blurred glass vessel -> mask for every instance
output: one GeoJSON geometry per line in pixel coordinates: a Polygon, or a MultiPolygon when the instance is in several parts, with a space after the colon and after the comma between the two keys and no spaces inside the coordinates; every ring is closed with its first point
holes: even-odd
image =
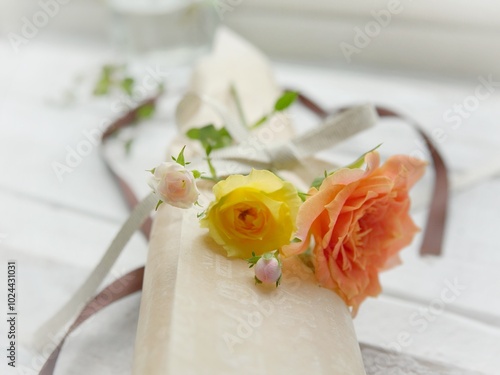
{"type": "Polygon", "coordinates": [[[209,50],[217,23],[216,13],[209,1],[195,0],[107,0],[113,14],[112,36],[120,51],[130,59],[143,61],[174,67],[188,64],[209,50]]]}

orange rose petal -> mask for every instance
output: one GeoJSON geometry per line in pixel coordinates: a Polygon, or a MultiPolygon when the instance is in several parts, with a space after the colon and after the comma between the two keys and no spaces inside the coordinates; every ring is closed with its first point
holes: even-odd
{"type": "Polygon", "coordinates": [[[313,223],[321,213],[325,206],[336,196],[337,192],[342,187],[334,188],[330,191],[325,190],[323,191],[318,191],[315,189],[311,189],[309,193],[311,196],[300,206],[297,218],[297,224],[298,230],[295,236],[302,241],[301,242],[288,244],[282,247],[282,251],[283,255],[288,256],[299,254],[307,250],[306,242],[308,243],[307,239],[309,236],[309,229],[313,223]]]}
{"type": "Polygon", "coordinates": [[[356,186],[355,184],[350,184],[352,185],[345,186],[330,203],[326,204],[324,207],[328,214],[328,226],[329,230],[325,235],[322,240],[323,246],[331,240],[332,230],[336,223],[337,219],[341,212],[342,208],[347,200],[354,190],[356,186]]]}
{"type": "Polygon", "coordinates": [[[426,167],[428,163],[422,160],[403,155],[397,155],[389,158],[373,175],[380,175],[388,177],[397,184],[403,183],[405,189],[409,189],[414,186],[417,181],[422,177],[425,172],[426,167]]]}
{"type": "Polygon", "coordinates": [[[400,263],[399,251],[410,243],[418,229],[409,214],[410,204],[408,191],[424,173],[426,162],[404,156],[394,156],[379,168],[380,158],[376,151],[365,156],[366,169],[341,169],[325,179],[319,189],[300,208],[298,216],[298,237],[307,240],[302,243],[287,246],[287,254],[295,254],[304,251],[309,243],[309,238],[312,234],[316,242],[312,257],[319,284],[334,291],[356,312],[366,297],[378,295],[381,291],[378,272],[400,263]]]}

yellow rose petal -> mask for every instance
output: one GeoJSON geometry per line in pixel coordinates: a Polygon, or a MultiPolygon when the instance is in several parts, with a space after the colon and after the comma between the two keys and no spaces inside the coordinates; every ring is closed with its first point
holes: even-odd
{"type": "Polygon", "coordinates": [[[294,186],[287,182],[283,181],[271,172],[264,170],[253,170],[248,176],[236,175],[231,176],[215,185],[213,189],[215,200],[210,205],[205,216],[201,221],[201,226],[209,228],[209,235],[219,244],[223,246],[229,256],[244,258],[249,258],[253,252],[260,254],[280,248],[289,243],[296,228],[295,223],[296,217],[301,201],[294,186]]]}

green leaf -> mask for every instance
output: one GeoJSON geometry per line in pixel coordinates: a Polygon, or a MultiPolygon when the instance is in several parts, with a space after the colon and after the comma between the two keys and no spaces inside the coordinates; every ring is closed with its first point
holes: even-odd
{"type": "Polygon", "coordinates": [[[298,92],[286,91],[276,102],[274,107],[275,111],[282,111],[289,107],[296,100],[298,96],[298,92]]]}
{"type": "MultiPolygon", "coordinates": [[[[186,136],[191,139],[196,140],[201,140],[200,131],[201,128],[191,128],[186,132],[186,136]]],[[[208,124],[207,126],[209,126],[208,124]]]]}
{"type": "Polygon", "coordinates": [[[295,243],[299,243],[303,241],[299,238],[297,237],[296,237],[290,242],[295,243]]]}
{"type": "Polygon", "coordinates": [[[210,145],[207,145],[205,149],[206,156],[209,157],[213,149],[214,148],[210,145]]]}
{"type": "Polygon", "coordinates": [[[155,211],[157,211],[160,205],[164,203],[162,200],[159,200],[155,208],[155,211]]]}
{"type": "Polygon", "coordinates": [[[101,78],[96,84],[93,91],[93,95],[97,96],[101,96],[106,95],[109,91],[111,84],[110,80],[105,78],[101,78]]]}
{"type": "Polygon", "coordinates": [[[311,187],[313,187],[317,189],[319,189],[319,188],[323,182],[325,178],[325,177],[321,176],[323,177],[319,177],[315,178],[311,185],[311,187]]]}
{"type": "Polygon", "coordinates": [[[366,155],[378,149],[382,144],[380,144],[378,145],[372,149],[366,152],[355,161],[352,163],[344,167],[345,168],[353,169],[360,168],[365,164],[365,161],[366,155]]]}
{"type": "Polygon", "coordinates": [[[262,280],[261,282],[257,277],[257,276],[254,277],[256,286],[258,284],[262,284],[262,280]]]}
{"type": "Polygon", "coordinates": [[[134,83],[135,83],[134,79],[130,77],[126,77],[120,82],[120,86],[123,91],[129,96],[132,96],[133,92],[134,83]]]}
{"type": "MultiPolygon", "coordinates": [[[[348,165],[341,168],[340,169],[346,168],[351,169],[357,169],[362,167],[365,163],[365,161],[366,155],[378,149],[382,144],[378,145],[372,149],[366,152],[355,161],[352,163],[348,165]]],[[[324,177],[319,177],[315,178],[311,185],[313,187],[319,189],[319,188],[323,182],[327,177],[332,175],[339,170],[337,169],[329,173],[325,171],[325,173],[324,177]]]]}
{"type": "Polygon", "coordinates": [[[252,268],[258,261],[261,257],[262,256],[256,256],[254,251],[253,253],[252,251],[252,257],[248,259],[247,258],[247,262],[251,265],[249,265],[249,268],[252,268]]]}
{"type": "Polygon", "coordinates": [[[257,122],[250,126],[250,129],[255,129],[257,128],[267,121],[268,117],[268,115],[264,115],[264,116],[260,118],[257,122]]]}
{"type": "Polygon", "coordinates": [[[213,124],[209,124],[200,128],[192,128],[186,133],[187,137],[191,139],[200,141],[202,145],[206,150],[209,145],[213,149],[218,149],[226,147],[232,144],[233,140],[226,128],[217,129],[213,124]]]}
{"type": "Polygon", "coordinates": [[[176,159],[174,159],[177,163],[184,167],[186,164],[185,158],[184,155],[184,151],[186,147],[185,145],[184,145],[176,159]]]}
{"type": "Polygon", "coordinates": [[[96,96],[102,96],[108,94],[111,87],[113,83],[112,76],[117,69],[117,67],[110,65],[104,65],[101,70],[101,74],[94,88],[93,93],[96,96]]]}
{"type": "Polygon", "coordinates": [[[149,172],[154,175],[155,171],[156,168],[153,168],[149,170],[145,170],[148,172],[149,172]]]}
{"type": "Polygon", "coordinates": [[[151,103],[150,103],[142,105],[138,108],[136,113],[138,119],[142,120],[150,118],[154,114],[155,110],[155,105],[151,103]]]}
{"type": "Polygon", "coordinates": [[[200,171],[196,170],[192,170],[193,177],[196,179],[200,178],[202,174],[200,171]]]}

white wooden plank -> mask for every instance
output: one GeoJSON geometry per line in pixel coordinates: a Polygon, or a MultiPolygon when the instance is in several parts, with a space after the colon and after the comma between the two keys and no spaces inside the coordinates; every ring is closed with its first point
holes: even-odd
{"type": "MultiPolygon", "coordinates": [[[[45,260],[68,264],[85,269],[89,269],[95,265],[117,232],[122,223],[121,221],[116,222],[86,215],[74,210],[17,197],[9,194],[0,193],[0,204],[2,208],[2,214],[0,218],[0,227],[5,236],[0,246],[12,249],[12,251],[20,251],[45,260]]],[[[138,233],[127,246],[129,256],[123,257],[124,265],[130,264],[135,265],[145,261],[146,242],[138,233]]]]}
{"type": "Polygon", "coordinates": [[[429,318],[424,318],[420,310],[429,306],[425,304],[406,303],[396,299],[387,297],[381,297],[375,300],[367,301],[354,321],[356,332],[359,340],[373,345],[404,352],[423,358],[442,362],[491,375],[497,374],[500,366],[500,359],[498,355],[498,342],[500,342],[500,329],[480,324],[472,320],[465,319],[446,310],[440,313],[425,315],[429,318]]]}

